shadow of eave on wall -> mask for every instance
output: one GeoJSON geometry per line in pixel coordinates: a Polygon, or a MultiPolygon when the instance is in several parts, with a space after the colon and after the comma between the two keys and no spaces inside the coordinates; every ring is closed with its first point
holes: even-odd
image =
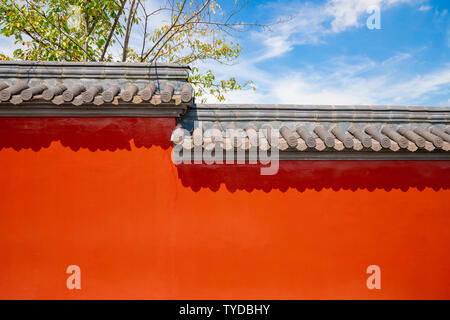
{"type": "Polygon", "coordinates": [[[174,118],[136,118],[116,117],[118,118],[0,118],[0,150],[4,148],[11,148],[15,150],[30,149],[36,152],[44,148],[49,148],[52,142],[58,141],[64,146],[76,151],[85,148],[91,151],[99,151],[131,150],[131,141],[134,141],[134,145],[139,148],[149,148],[153,146],[159,146],[165,149],[171,148],[170,136],[175,124],[174,118]]]}
{"type": "Polygon", "coordinates": [[[274,189],[284,192],[291,188],[303,192],[307,190],[314,190],[331,189],[335,191],[364,189],[371,191],[378,189],[389,191],[396,189],[407,192],[411,187],[422,191],[426,188],[431,188],[436,191],[441,190],[448,190],[450,186],[450,161],[348,161],[344,160],[318,161],[307,161],[293,160],[291,161],[279,161],[279,169],[276,175],[261,175],[261,165],[239,164],[215,164],[211,165],[201,164],[177,164],[178,175],[183,185],[199,192],[203,187],[217,192],[222,184],[231,192],[242,190],[249,192],[256,190],[262,190],[267,193],[274,189]]]}
{"type": "MultiPolygon", "coordinates": [[[[337,191],[365,189],[371,191],[378,189],[389,191],[397,189],[407,191],[411,188],[422,190],[429,188],[436,190],[448,190],[450,186],[450,161],[406,161],[402,160],[386,161],[328,160],[315,161],[311,160],[281,160],[279,164],[279,169],[276,175],[261,175],[261,165],[239,164],[182,164],[175,166],[182,185],[196,191],[206,188],[217,192],[223,184],[231,193],[241,189],[250,192],[257,190],[268,192],[275,189],[284,192],[291,188],[300,191],[330,189],[337,191]]],[[[150,148],[155,145],[169,151],[172,146],[170,136],[175,126],[175,118],[113,117],[111,118],[0,118],[0,149],[9,148],[20,151],[30,149],[37,152],[42,149],[49,148],[52,142],[58,141],[64,146],[76,152],[81,149],[87,149],[93,152],[100,151],[133,150],[133,144],[138,148],[150,148]]]]}

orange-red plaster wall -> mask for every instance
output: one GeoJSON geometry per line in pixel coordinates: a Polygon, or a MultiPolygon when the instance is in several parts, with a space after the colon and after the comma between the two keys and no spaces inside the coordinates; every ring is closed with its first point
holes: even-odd
{"type": "Polygon", "coordinates": [[[128,118],[18,119],[2,118],[0,122],[0,299],[68,299],[93,298],[136,299],[345,299],[350,298],[375,299],[450,298],[450,163],[445,161],[372,161],[281,161],[278,176],[259,176],[259,167],[246,165],[232,166],[174,165],[171,160],[170,133],[176,122],[172,119],[128,118]],[[366,267],[377,264],[381,269],[381,290],[369,290],[366,286],[366,267]],[[66,269],[70,264],[81,267],[81,290],[68,290],[66,269]]]}

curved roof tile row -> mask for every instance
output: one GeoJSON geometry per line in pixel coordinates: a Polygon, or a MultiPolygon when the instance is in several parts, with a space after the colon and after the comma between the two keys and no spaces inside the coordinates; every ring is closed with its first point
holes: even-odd
{"type": "Polygon", "coordinates": [[[132,103],[140,103],[147,102],[155,105],[164,104],[179,104],[184,103],[189,104],[193,103],[193,98],[194,92],[192,86],[188,83],[183,84],[180,91],[177,91],[172,83],[166,82],[159,91],[156,83],[150,82],[143,86],[139,86],[132,83],[122,86],[114,84],[108,87],[100,85],[95,85],[87,86],[83,83],[79,83],[68,85],[63,82],[58,83],[52,86],[42,83],[29,86],[26,81],[20,80],[9,86],[4,82],[0,82],[0,103],[9,103],[17,105],[31,101],[35,102],[40,101],[49,102],[55,105],[70,104],[77,106],[92,104],[97,105],[101,105],[110,103],[117,104],[121,102],[132,103]]]}
{"type": "Polygon", "coordinates": [[[426,130],[421,126],[404,126],[382,125],[381,128],[370,124],[363,126],[354,123],[346,131],[340,125],[335,125],[328,129],[318,123],[311,127],[299,122],[294,127],[281,124],[277,126],[267,123],[258,127],[250,122],[243,128],[237,128],[232,122],[227,128],[223,128],[222,124],[218,122],[213,124],[210,128],[205,130],[201,127],[197,127],[192,130],[186,130],[180,123],[172,133],[171,140],[175,145],[182,145],[184,149],[192,149],[196,146],[211,150],[218,146],[226,150],[241,148],[245,150],[256,148],[266,150],[277,148],[282,151],[372,151],[377,152],[381,151],[396,152],[401,150],[409,152],[424,151],[442,151],[446,152],[450,151],[450,127],[442,129],[435,126],[429,126],[426,130]]]}

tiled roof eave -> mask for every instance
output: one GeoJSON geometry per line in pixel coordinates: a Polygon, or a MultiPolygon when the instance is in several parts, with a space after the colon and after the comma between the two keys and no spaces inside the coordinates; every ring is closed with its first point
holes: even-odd
{"type": "Polygon", "coordinates": [[[191,83],[167,81],[161,82],[144,80],[139,82],[125,81],[119,83],[115,82],[94,82],[78,81],[72,82],[60,80],[56,83],[43,82],[33,83],[21,80],[5,82],[0,82],[0,116],[6,117],[11,116],[114,116],[134,115],[139,116],[179,116],[194,104],[194,92],[191,83]]]}
{"type": "MultiPolygon", "coordinates": [[[[203,120],[199,109],[190,110],[186,115],[182,116],[171,137],[175,150],[179,153],[188,155],[194,150],[203,149],[205,154],[228,152],[242,154],[261,151],[266,152],[275,152],[280,155],[280,159],[327,160],[361,159],[372,160],[408,159],[413,160],[450,160],[450,131],[449,120],[450,108],[439,108],[442,115],[441,121],[432,117],[427,113],[435,111],[419,107],[425,117],[419,121],[410,115],[415,108],[404,108],[405,117],[394,120],[388,117],[384,122],[377,118],[364,121],[356,118],[358,110],[353,111],[355,118],[351,121],[330,121],[326,118],[313,117],[306,120],[299,120],[290,118],[286,121],[274,120],[278,114],[274,111],[274,117],[269,121],[262,120],[252,121],[241,120],[239,113],[229,114],[231,121],[226,118],[216,117],[210,121],[203,120]]],[[[387,109],[374,107],[374,109],[389,111],[387,109]]],[[[311,113],[321,108],[315,109],[311,108],[311,113]]]]}

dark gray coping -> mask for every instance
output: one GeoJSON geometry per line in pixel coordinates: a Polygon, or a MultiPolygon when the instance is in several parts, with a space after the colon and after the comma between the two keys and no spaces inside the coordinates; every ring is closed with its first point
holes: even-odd
{"type": "Polygon", "coordinates": [[[49,78],[66,79],[64,78],[79,79],[93,78],[98,79],[144,79],[148,80],[161,79],[173,79],[184,80],[188,79],[190,67],[186,65],[166,64],[103,62],[62,62],[20,61],[0,61],[0,80],[4,79],[41,78],[45,79],[49,78]]]}
{"type": "MultiPolygon", "coordinates": [[[[394,160],[405,161],[403,160],[419,161],[428,160],[432,161],[443,160],[450,160],[450,153],[443,151],[436,151],[430,152],[426,151],[414,152],[391,152],[359,151],[339,152],[333,151],[329,152],[325,151],[281,151],[279,154],[279,161],[292,160],[348,160],[377,161],[394,160]]],[[[247,164],[249,158],[248,151],[244,154],[235,153],[234,158],[235,160],[244,160],[247,164]]],[[[178,153],[174,153],[174,161],[182,161],[178,153]]],[[[206,156],[203,154],[206,160],[214,160],[214,158],[206,156]]],[[[191,159],[194,159],[194,151],[191,151],[191,159]]]]}
{"type": "Polygon", "coordinates": [[[91,105],[74,106],[72,105],[64,105],[56,106],[52,104],[46,104],[14,105],[0,106],[0,117],[179,117],[186,112],[188,105],[182,104],[177,106],[164,104],[156,105],[142,104],[121,104],[117,105],[107,104],[99,106],[91,105]]]}
{"type": "Polygon", "coordinates": [[[323,122],[375,122],[392,123],[413,122],[436,123],[446,124],[450,123],[450,107],[395,106],[346,106],[320,105],[316,106],[312,105],[280,105],[258,104],[198,104],[183,117],[182,121],[194,121],[198,120],[209,121],[300,121],[323,122]]]}

